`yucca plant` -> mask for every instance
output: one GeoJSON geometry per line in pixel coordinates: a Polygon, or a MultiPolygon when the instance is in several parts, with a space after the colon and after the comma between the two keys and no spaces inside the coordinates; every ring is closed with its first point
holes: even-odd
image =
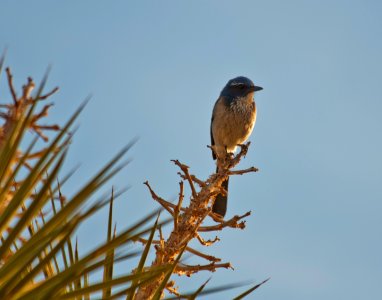
{"type": "MultiPolygon", "coordinates": [[[[205,255],[188,247],[189,241],[196,236],[200,237],[196,232],[211,229],[200,226],[209,213],[208,203],[220,189],[221,182],[229,175],[229,168],[237,164],[244,153],[227,162],[227,173],[216,174],[204,182],[189,174],[187,166],[175,161],[184,173],[178,205],[169,203],[157,196],[148,183],[151,194],[172,216],[168,220],[160,221],[159,216],[160,210],[154,211],[132,226],[118,232],[113,227],[113,203],[124,191],[113,191],[95,201],[89,201],[97,192],[104,185],[127,164],[120,161],[136,141],[131,142],[119,152],[96,174],[91,178],[70,199],[61,194],[61,187],[71,177],[72,172],[62,175],[61,171],[73,134],[75,122],[85,105],[86,100],[63,126],[53,125],[42,125],[41,121],[47,116],[51,104],[44,104],[59,88],[46,93],[44,89],[47,79],[46,74],[38,88],[30,77],[18,96],[14,86],[12,72],[7,68],[6,73],[11,99],[8,103],[0,102],[0,186],[0,299],[160,299],[164,297],[164,289],[176,295],[174,299],[194,299],[200,295],[229,289],[238,285],[228,285],[216,288],[205,289],[207,282],[192,292],[180,294],[169,280],[173,273],[190,275],[201,270],[215,271],[219,267],[230,268],[230,263],[216,264],[220,259],[205,255]],[[78,243],[73,241],[73,234],[78,227],[96,212],[104,207],[109,209],[106,241],[84,255],[79,254],[78,243]],[[189,267],[180,261],[185,251],[213,261],[208,267],[190,271],[189,267]],[[121,275],[114,275],[114,264],[130,259],[137,266],[121,275]],[[183,192],[183,181],[190,183],[193,193],[190,207],[182,208],[183,192]],[[166,242],[161,233],[159,242],[154,235],[170,221],[174,224],[173,233],[166,242]],[[141,252],[128,252],[124,246],[137,241],[144,245],[141,252]],[[146,262],[154,245],[156,258],[152,264],[146,262]],[[188,237],[181,241],[174,242],[174,234],[179,235],[180,231],[188,237]],[[199,199],[193,186],[194,181],[202,187],[199,199]],[[190,233],[185,233],[186,224],[195,224],[190,233]],[[91,275],[101,270],[104,275],[100,277],[91,275]]],[[[239,221],[249,213],[219,224],[216,231],[226,227],[244,228],[244,223],[239,221]]],[[[259,287],[262,282],[235,298],[240,299],[259,287]]],[[[4,55],[0,60],[0,76],[4,61],[4,55]]],[[[257,170],[253,168],[240,174],[257,170]]]]}
{"type": "MultiPolygon", "coordinates": [[[[4,120],[0,127],[0,299],[89,299],[91,294],[98,292],[102,294],[102,299],[111,299],[127,295],[142,284],[153,279],[160,273],[170,270],[171,266],[163,266],[154,270],[146,271],[139,269],[124,276],[113,277],[113,265],[117,262],[129,259],[142,253],[122,253],[121,248],[138,237],[154,231],[158,222],[153,225],[158,212],[154,212],[129,228],[119,233],[112,232],[112,214],[113,200],[119,196],[122,191],[105,196],[94,202],[88,203],[92,195],[124,167],[120,160],[134,143],[129,144],[123,149],[79,190],[70,199],[66,199],[61,193],[60,187],[70,178],[71,173],[59,177],[72,136],[72,127],[85,104],[78,109],[64,126],[52,125],[41,125],[40,122],[47,114],[51,104],[46,104],[39,110],[40,104],[56,92],[57,88],[44,94],[46,75],[33,95],[35,84],[30,77],[22,89],[22,93],[19,97],[13,85],[13,77],[8,67],[6,71],[12,102],[7,104],[1,103],[0,117],[4,120]],[[100,245],[82,257],[79,257],[77,245],[72,242],[73,233],[79,225],[105,205],[109,205],[108,233],[106,242],[100,245]],[[89,275],[100,269],[104,270],[103,279],[97,282],[89,282],[89,275]],[[46,142],[47,146],[37,147],[40,138],[46,142]],[[112,293],[112,287],[120,287],[118,293],[112,293]],[[31,139],[27,136],[31,133],[36,136],[31,139]],[[45,132],[54,131],[53,135],[45,132]]],[[[4,61],[3,56],[0,62],[0,75],[4,61]]]]}

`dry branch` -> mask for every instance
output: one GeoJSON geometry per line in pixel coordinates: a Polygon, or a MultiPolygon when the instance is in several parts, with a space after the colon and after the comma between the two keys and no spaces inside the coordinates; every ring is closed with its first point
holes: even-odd
{"type": "MultiPolygon", "coordinates": [[[[252,167],[244,170],[232,170],[246,154],[248,150],[249,142],[245,145],[240,145],[240,152],[236,155],[228,155],[224,158],[218,160],[219,168],[219,172],[211,175],[207,180],[203,181],[190,174],[189,167],[177,160],[172,160],[180,170],[179,174],[182,180],[179,186],[179,192],[178,203],[175,205],[165,200],[156,194],[151,187],[148,182],[144,183],[148,188],[153,199],[166,209],[173,218],[174,227],[169,237],[165,239],[161,236],[160,240],[152,242],[156,248],[156,256],[152,264],[152,267],[173,263],[184,247],[189,252],[197,256],[213,262],[207,265],[194,265],[192,266],[178,263],[174,272],[181,275],[184,274],[189,276],[200,271],[209,271],[213,272],[219,268],[233,268],[229,262],[217,264],[222,260],[219,258],[204,254],[188,246],[188,244],[191,240],[196,239],[204,246],[208,246],[220,240],[217,236],[212,240],[206,240],[200,236],[199,232],[219,231],[227,227],[244,229],[245,225],[245,221],[240,221],[251,214],[249,212],[241,216],[236,216],[226,221],[211,212],[211,208],[217,194],[225,192],[221,185],[229,175],[241,175],[252,172],[256,172],[257,168],[252,167]],[[187,183],[191,191],[190,201],[188,207],[182,207],[184,196],[184,183],[187,183]],[[207,216],[211,216],[219,224],[212,226],[201,226],[207,216]],[[195,184],[199,187],[198,191],[195,184]]],[[[164,275],[149,283],[142,285],[139,289],[135,299],[142,300],[151,298],[164,278],[164,275]]],[[[145,239],[140,238],[139,241],[145,243],[145,239]]]]}
{"type": "Polygon", "coordinates": [[[15,106],[19,105],[18,104],[17,96],[13,83],[13,76],[11,72],[9,66],[6,70],[8,81],[9,87],[13,100],[15,106]]]}
{"type": "Polygon", "coordinates": [[[166,209],[173,217],[174,213],[172,209],[175,209],[176,207],[175,205],[165,200],[157,195],[153,190],[148,182],[149,181],[144,182],[144,183],[148,188],[151,194],[152,198],[158,202],[158,203],[162,205],[162,207],[166,209]]]}
{"type": "Polygon", "coordinates": [[[243,229],[245,228],[245,221],[238,223],[238,221],[250,215],[251,213],[250,211],[245,214],[241,216],[236,215],[234,217],[227,221],[224,221],[218,225],[210,226],[199,227],[198,231],[201,232],[215,231],[219,231],[226,227],[236,228],[243,229]]]}
{"type": "Polygon", "coordinates": [[[223,263],[219,264],[215,263],[210,263],[212,264],[204,265],[187,265],[181,264],[176,267],[175,272],[180,275],[185,274],[183,275],[189,276],[200,271],[204,271],[206,270],[211,272],[215,272],[217,268],[233,269],[232,265],[229,263],[223,263]]]}
{"type": "MultiPolygon", "coordinates": [[[[8,111],[0,113],[0,117],[4,119],[5,123],[1,125],[0,138],[0,146],[3,142],[3,141],[10,132],[14,126],[21,118],[25,118],[27,112],[34,104],[40,100],[49,98],[49,97],[59,90],[55,88],[50,92],[46,94],[35,98],[30,95],[35,87],[34,81],[29,77],[26,84],[22,88],[22,96],[18,98],[14,87],[12,74],[10,68],[6,68],[8,83],[13,102],[12,104],[4,104],[0,106],[8,111]]],[[[54,104],[48,104],[43,107],[39,113],[34,113],[28,121],[28,127],[45,141],[49,140],[48,136],[43,133],[46,131],[50,130],[57,131],[61,129],[58,125],[42,125],[38,124],[39,121],[47,116],[49,110],[54,104]]],[[[29,165],[26,162],[25,165],[29,165]]]]}
{"type": "MultiPolygon", "coordinates": [[[[215,262],[219,262],[222,260],[219,258],[217,258],[213,256],[205,254],[188,246],[187,246],[185,250],[193,254],[210,261],[215,262]]],[[[140,237],[135,240],[138,241],[142,243],[142,244],[146,244],[148,241],[145,239],[140,237]]],[[[153,239],[152,244],[156,245],[160,245],[162,241],[154,240],[153,239]]]]}
{"type": "Polygon", "coordinates": [[[40,100],[44,100],[48,98],[58,91],[60,89],[57,87],[55,87],[52,91],[44,95],[39,96],[37,99],[40,100]]]}

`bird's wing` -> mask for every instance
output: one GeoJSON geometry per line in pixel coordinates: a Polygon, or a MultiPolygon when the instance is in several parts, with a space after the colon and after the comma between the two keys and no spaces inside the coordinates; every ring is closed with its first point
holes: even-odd
{"type": "MultiPolygon", "coordinates": [[[[214,119],[212,115],[210,129],[211,143],[212,148],[215,144],[212,131],[212,123],[214,119]]],[[[214,160],[216,159],[216,155],[214,151],[212,151],[212,155],[214,160]]]]}
{"type": "MultiPolygon", "coordinates": [[[[211,144],[212,148],[215,144],[215,143],[212,130],[212,126],[214,119],[214,115],[216,104],[217,102],[216,102],[214,107],[211,119],[210,130],[211,144]]],[[[216,159],[216,155],[214,151],[212,151],[212,156],[214,160],[216,159]]],[[[220,99],[216,100],[218,101],[220,99]]]]}

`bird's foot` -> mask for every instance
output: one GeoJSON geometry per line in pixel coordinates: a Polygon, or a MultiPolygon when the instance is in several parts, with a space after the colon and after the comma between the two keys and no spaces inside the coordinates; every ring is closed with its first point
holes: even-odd
{"type": "Polygon", "coordinates": [[[244,155],[244,157],[247,152],[250,145],[250,142],[245,143],[247,144],[238,144],[237,146],[241,148],[241,153],[245,154],[244,155]]]}
{"type": "Polygon", "coordinates": [[[232,152],[228,152],[227,150],[227,146],[225,146],[225,159],[226,159],[228,160],[233,158],[234,157],[234,153],[232,152]]]}

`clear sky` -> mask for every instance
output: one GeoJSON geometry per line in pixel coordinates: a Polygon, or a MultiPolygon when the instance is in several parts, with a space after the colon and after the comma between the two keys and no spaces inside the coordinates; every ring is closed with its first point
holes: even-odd
{"type": "MultiPolygon", "coordinates": [[[[147,178],[159,194],[171,200],[176,197],[178,184],[177,169],[170,163],[170,159],[179,159],[192,167],[191,171],[203,179],[214,171],[214,163],[208,148],[210,119],[213,105],[226,80],[243,74],[265,89],[255,95],[259,114],[252,138],[252,147],[241,167],[258,166],[261,173],[231,179],[228,216],[253,210],[245,231],[228,230],[221,235],[221,241],[216,247],[204,250],[231,262],[236,271],[221,270],[213,274],[210,286],[250,279],[259,281],[271,276],[270,281],[249,298],[261,300],[382,299],[381,281],[382,277],[382,190],[381,186],[382,152],[381,88],[382,84],[382,1],[294,1],[224,1],[18,1],[2,0],[0,6],[0,50],[9,47],[6,64],[12,67],[18,87],[29,74],[40,80],[48,64],[54,64],[48,87],[59,85],[62,89],[54,98],[56,105],[51,114],[52,119],[64,121],[90,92],[94,96],[80,119],[80,128],[73,143],[67,164],[69,168],[81,162],[81,168],[63,193],[71,194],[71,188],[78,186],[119,149],[135,136],[141,138],[130,154],[134,162],[113,182],[120,187],[130,184],[131,188],[117,206],[115,216],[120,229],[156,206],[142,184],[147,178]]],[[[78,234],[84,250],[105,237],[105,213],[100,213],[78,234]]],[[[195,288],[212,274],[200,274],[192,282],[195,288]]],[[[207,297],[209,299],[228,299],[237,292],[207,297]]],[[[0,87],[2,100],[6,94],[3,76],[0,87]]]]}

